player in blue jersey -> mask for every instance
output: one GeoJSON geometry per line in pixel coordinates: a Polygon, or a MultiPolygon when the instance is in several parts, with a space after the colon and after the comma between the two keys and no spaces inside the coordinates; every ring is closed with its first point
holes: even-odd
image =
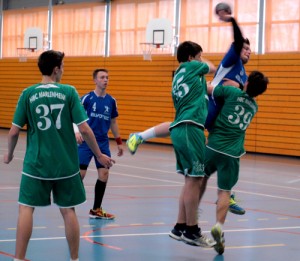
{"type": "MultiPolygon", "coordinates": [[[[231,22],[233,26],[234,37],[234,41],[231,45],[229,51],[226,53],[219,66],[211,84],[214,86],[222,84],[224,86],[229,85],[237,87],[242,87],[246,81],[247,77],[244,66],[249,60],[251,52],[249,40],[244,38],[238,25],[234,18],[225,10],[220,10],[217,14],[222,21],[231,22]]],[[[170,136],[169,129],[171,122],[165,122],[138,133],[131,133],[126,143],[129,151],[133,155],[137,150],[139,145],[148,140],[154,138],[170,136]]],[[[209,104],[208,115],[206,120],[205,127],[209,130],[222,106],[222,102],[209,96],[209,104]]],[[[229,209],[229,211],[235,214],[242,215],[246,212],[243,208],[239,206],[235,200],[235,195],[231,194],[231,203],[229,209]]]]}
{"type": "MultiPolygon", "coordinates": [[[[232,82],[235,82],[234,86],[239,87],[244,85],[247,79],[246,72],[244,66],[248,61],[251,53],[250,44],[249,40],[244,38],[238,25],[234,18],[224,10],[220,10],[217,14],[220,20],[227,22],[231,22],[233,26],[234,37],[234,41],[231,45],[229,50],[223,58],[211,83],[213,86],[220,85],[227,85],[228,83],[232,86],[232,82]]],[[[210,130],[210,128],[217,116],[222,106],[223,102],[217,99],[213,99],[211,95],[209,97],[209,112],[206,121],[205,125],[206,129],[210,130]]]]}
{"type": "MultiPolygon", "coordinates": [[[[94,133],[101,152],[108,156],[111,156],[108,134],[109,130],[111,130],[113,134],[117,144],[118,151],[117,156],[123,156],[123,150],[122,139],[121,139],[117,122],[118,113],[116,101],[113,97],[106,92],[109,77],[107,69],[96,69],[93,73],[93,78],[95,85],[95,90],[90,92],[82,97],[81,100],[89,118],[88,123],[94,133]]],[[[92,209],[90,209],[89,216],[90,218],[109,219],[114,219],[115,216],[106,212],[102,209],[102,202],[105,192],[109,176],[109,170],[102,165],[95,161],[98,174],[98,178],[95,185],[94,196],[94,204],[92,209]]],[[[80,165],[80,172],[83,180],[85,176],[91,160],[95,156],[81,136],[79,132],[75,129],[76,138],[79,145],[78,149],[80,165]]]]}
{"type": "Polygon", "coordinates": [[[80,237],[80,230],[75,210],[76,206],[86,201],[85,190],[80,176],[77,146],[72,124],[73,122],[78,125],[79,130],[98,160],[107,168],[111,167],[114,160],[101,153],[91,129],[87,123],[88,118],[82,106],[76,89],[72,86],[59,83],[64,70],[64,53],[51,50],[42,53],[39,57],[38,64],[42,77],[41,82],[23,90],[18,102],[14,116],[12,125],[8,135],[8,152],[4,156],[4,163],[9,163],[13,158],[13,153],[17,143],[20,131],[27,124],[27,142],[19,194],[19,213],[16,237],[16,244],[15,261],[25,260],[26,253],[33,226],[33,213],[36,207],[42,207],[51,205],[51,197],[59,208],[64,220],[66,237],[68,242],[71,260],[78,261],[78,256],[80,237]]]}

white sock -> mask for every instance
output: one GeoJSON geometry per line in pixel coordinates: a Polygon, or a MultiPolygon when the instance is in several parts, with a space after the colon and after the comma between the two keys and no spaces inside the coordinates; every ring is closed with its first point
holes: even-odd
{"type": "Polygon", "coordinates": [[[70,261],[79,261],[79,258],[75,259],[70,259],[70,261]]]}
{"type": "Polygon", "coordinates": [[[156,137],[155,128],[153,127],[151,128],[146,130],[142,132],[138,133],[142,138],[145,141],[149,139],[154,138],[156,137]]]}
{"type": "Polygon", "coordinates": [[[223,224],[222,224],[218,222],[217,221],[216,226],[220,227],[221,230],[223,230],[223,224]]]}
{"type": "Polygon", "coordinates": [[[15,258],[14,257],[13,261],[23,261],[23,260],[15,258]]]}

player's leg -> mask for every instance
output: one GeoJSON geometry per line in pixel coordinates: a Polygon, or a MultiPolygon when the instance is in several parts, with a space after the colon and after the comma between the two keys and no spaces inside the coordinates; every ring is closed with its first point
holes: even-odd
{"type": "Polygon", "coordinates": [[[238,180],[239,168],[239,158],[234,158],[212,151],[208,154],[212,159],[213,157],[217,167],[218,199],[216,211],[216,224],[211,228],[211,233],[217,243],[214,247],[218,254],[223,254],[225,247],[225,240],[223,230],[223,225],[224,225],[229,206],[231,189],[236,184],[238,180]]]}
{"type": "Polygon", "coordinates": [[[132,133],[130,134],[128,139],[126,142],[128,149],[133,156],[137,150],[139,145],[148,140],[154,138],[162,137],[166,137],[170,135],[169,130],[169,129],[171,122],[165,122],[155,126],[145,130],[146,131],[136,133],[132,133]]]}
{"type": "Polygon", "coordinates": [[[69,247],[70,255],[72,260],[74,260],[78,259],[79,248],[80,236],[80,230],[78,220],[74,208],[60,208],[60,211],[62,215],[64,220],[65,232],[66,237],[69,247]]]}
{"type": "Polygon", "coordinates": [[[22,175],[20,186],[20,191],[18,200],[19,204],[19,212],[16,237],[16,242],[15,257],[22,260],[26,258],[25,257],[29,241],[32,233],[33,219],[33,214],[35,206],[47,206],[51,204],[50,199],[51,189],[51,185],[49,185],[49,182],[38,179],[33,178],[25,175],[22,175]]]}
{"type": "Polygon", "coordinates": [[[25,258],[26,253],[29,241],[32,233],[33,221],[33,214],[34,208],[29,206],[19,205],[19,213],[17,226],[16,243],[15,256],[17,259],[24,260],[25,258]]]}
{"type": "MultiPolygon", "coordinates": [[[[116,217],[112,214],[108,213],[104,211],[102,207],[102,203],[105,193],[107,184],[109,177],[109,169],[107,169],[102,165],[95,159],[95,163],[97,170],[98,177],[95,185],[94,192],[94,201],[93,208],[91,209],[89,214],[90,218],[103,219],[113,219],[116,217]]],[[[110,157],[112,155],[111,154],[108,141],[101,141],[103,142],[98,142],[98,144],[100,148],[102,153],[110,157]]]]}
{"type": "Polygon", "coordinates": [[[93,209],[91,209],[89,214],[90,218],[101,219],[114,219],[115,215],[105,212],[102,207],[102,203],[104,196],[107,184],[109,174],[109,170],[105,168],[103,166],[99,168],[97,168],[98,174],[98,178],[95,185],[94,196],[94,202],[93,209]]]}
{"type": "Polygon", "coordinates": [[[230,191],[218,190],[218,199],[216,211],[216,220],[217,220],[216,224],[212,227],[211,232],[211,233],[213,237],[216,242],[216,244],[214,248],[219,255],[223,254],[225,249],[225,240],[223,230],[223,226],[225,222],[227,212],[228,212],[229,203],[230,195],[230,191]]]}
{"type": "Polygon", "coordinates": [[[80,173],[82,180],[84,179],[89,165],[91,160],[93,156],[93,154],[91,150],[86,143],[79,145],[78,147],[78,151],[79,163],[80,173]]]}
{"type": "Polygon", "coordinates": [[[184,174],[185,178],[185,183],[180,198],[178,219],[176,224],[183,224],[186,220],[186,226],[185,230],[182,234],[181,238],[184,242],[196,246],[211,247],[216,243],[201,233],[201,230],[198,225],[198,219],[197,215],[199,202],[201,182],[204,175],[204,157],[205,139],[204,132],[196,126],[188,124],[182,124],[172,129],[171,136],[175,152],[177,164],[177,172],[184,174]],[[184,212],[185,217],[181,219],[181,212],[184,212]],[[191,155],[188,158],[187,155],[191,155]]]}
{"type": "Polygon", "coordinates": [[[185,231],[186,227],[186,220],[184,202],[183,198],[185,193],[184,190],[185,190],[185,186],[183,186],[180,194],[179,201],[179,209],[177,218],[177,222],[172,230],[170,231],[169,236],[174,239],[180,241],[182,240],[182,233],[185,231]]]}
{"type": "Polygon", "coordinates": [[[75,210],[75,206],[82,204],[86,201],[86,195],[83,183],[80,174],[72,177],[58,180],[54,182],[53,189],[53,197],[54,203],[58,205],[63,218],[64,219],[65,233],[69,248],[70,254],[72,260],[77,260],[78,258],[80,237],[80,229],[77,217],[75,210]],[[77,193],[68,193],[71,191],[75,191],[77,193]]]}

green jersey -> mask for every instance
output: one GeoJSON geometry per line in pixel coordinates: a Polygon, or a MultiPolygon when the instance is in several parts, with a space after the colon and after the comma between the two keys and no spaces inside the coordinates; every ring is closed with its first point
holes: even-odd
{"type": "Polygon", "coordinates": [[[80,101],[79,95],[74,87],[69,85],[54,83],[48,84],[36,84],[24,90],[20,96],[14,116],[13,125],[21,128],[27,123],[27,146],[23,166],[23,174],[36,178],[51,180],[70,177],[79,173],[79,164],[77,146],[73,128],[73,122],[79,124],[89,120],[80,101]]]}
{"type": "Polygon", "coordinates": [[[224,100],[224,104],[214,123],[213,127],[209,133],[207,147],[221,153],[229,156],[238,158],[245,154],[244,146],[245,132],[257,111],[258,107],[256,102],[253,98],[249,97],[247,93],[235,87],[227,86],[226,87],[218,86],[213,89],[213,98],[221,98],[224,100]]]}
{"type": "Polygon", "coordinates": [[[173,103],[176,111],[175,120],[171,124],[170,129],[181,123],[190,123],[202,127],[203,129],[207,114],[207,93],[206,80],[204,75],[209,72],[209,66],[205,63],[200,62],[196,60],[193,60],[189,62],[182,63],[176,71],[173,79],[172,88],[172,93],[173,103]]]}

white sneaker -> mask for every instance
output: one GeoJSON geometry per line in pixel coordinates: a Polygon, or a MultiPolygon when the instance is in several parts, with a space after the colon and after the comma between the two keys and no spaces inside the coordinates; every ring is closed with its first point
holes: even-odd
{"type": "Polygon", "coordinates": [[[206,235],[202,234],[200,234],[200,232],[196,234],[188,234],[185,232],[184,232],[181,237],[184,242],[191,245],[198,246],[206,248],[210,248],[214,246],[217,243],[212,239],[208,238],[206,235]]]}

